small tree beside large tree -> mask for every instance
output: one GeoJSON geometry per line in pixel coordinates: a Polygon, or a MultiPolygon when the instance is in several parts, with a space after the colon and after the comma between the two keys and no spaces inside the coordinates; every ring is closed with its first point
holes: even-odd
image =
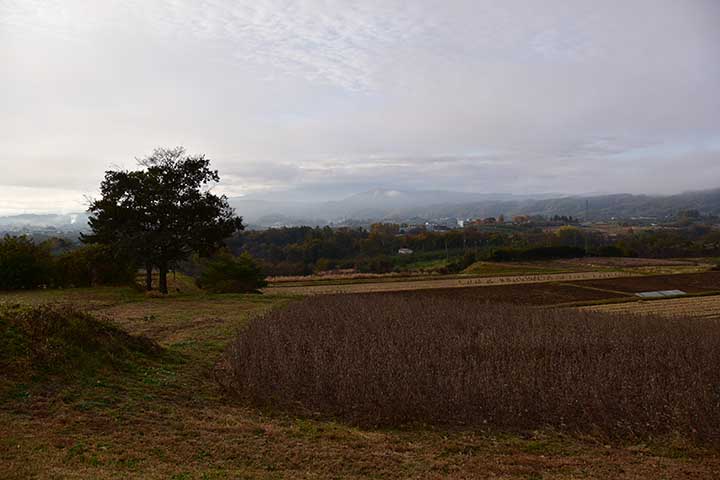
{"type": "Polygon", "coordinates": [[[210,169],[210,160],[203,155],[190,156],[182,146],[170,149],[158,148],[148,157],[139,161],[140,170],[108,170],[101,185],[101,198],[91,202],[89,209],[91,233],[82,237],[84,242],[110,245],[133,258],[147,270],[146,287],[152,289],[152,271],[156,267],[159,273],[159,291],[167,294],[167,272],[177,264],[195,252],[206,256],[223,246],[223,241],[235,232],[244,228],[241,217],[236,217],[225,196],[214,195],[209,187],[219,181],[218,171],[210,169]]]}

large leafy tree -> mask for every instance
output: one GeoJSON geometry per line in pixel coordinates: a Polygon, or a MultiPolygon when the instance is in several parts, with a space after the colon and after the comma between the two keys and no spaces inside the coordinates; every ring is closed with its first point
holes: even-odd
{"type": "Polygon", "coordinates": [[[210,187],[219,181],[218,171],[210,169],[210,161],[203,155],[191,156],[181,147],[170,149],[157,149],[148,157],[139,161],[140,170],[127,170],[107,171],[101,186],[101,198],[92,202],[89,209],[91,233],[82,238],[87,243],[99,243],[111,245],[130,256],[146,267],[148,288],[152,287],[152,270],[156,267],[159,272],[159,291],[167,294],[167,273],[178,262],[188,258],[194,251],[204,256],[223,246],[223,240],[243,228],[242,219],[234,214],[225,197],[213,194],[210,187]]]}

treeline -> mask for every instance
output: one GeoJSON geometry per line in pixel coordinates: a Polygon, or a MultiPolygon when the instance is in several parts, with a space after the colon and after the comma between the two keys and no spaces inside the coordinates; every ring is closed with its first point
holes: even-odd
{"type": "Polygon", "coordinates": [[[6,236],[0,240],[0,290],[32,289],[37,288],[83,287],[99,285],[111,285],[126,284],[134,282],[136,270],[134,263],[125,258],[121,258],[109,247],[101,245],[89,245],[78,247],[57,239],[52,239],[37,243],[25,236],[6,236]]]}
{"type": "MultiPolygon", "coordinates": [[[[137,276],[140,270],[137,260],[121,253],[110,246],[97,244],[83,245],[58,238],[52,238],[38,242],[26,236],[6,236],[0,239],[0,290],[25,290],[41,288],[62,288],[129,285],[137,286],[137,276]]],[[[264,274],[257,263],[247,254],[235,256],[222,249],[209,258],[196,256],[178,265],[178,269],[194,278],[199,287],[214,293],[241,292],[254,292],[265,286],[264,274]]]]}
{"type": "MultiPolygon", "coordinates": [[[[211,291],[255,291],[264,285],[264,275],[303,275],[335,269],[352,269],[359,272],[378,273],[427,269],[442,273],[457,273],[479,260],[506,262],[594,256],[615,256],[657,258],[686,257],[720,257],[720,231],[703,225],[692,225],[686,228],[643,230],[613,237],[599,232],[567,226],[551,232],[530,228],[508,232],[488,231],[471,228],[446,232],[424,232],[416,234],[401,234],[391,225],[377,225],[369,229],[342,229],[298,227],[242,232],[225,241],[229,250],[217,252],[211,259],[197,256],[177,264],[178,269],[196,278],[201,286],[211,291]],[[412,254],[402,255],[397,252],[402,248],[413,250],[412,254]]],[[[142,264],[112,246],[99,244],[80,245],[56,238],[34,243],[31,238],[6,236],[0,240],[0,290],[128,284],[133,283],[142,264]]]]}
{"type": "Polygon", "coordinates": [[[441,259],[447,260],[446,269],[455,270],[472,260],[509,261],[591,256],[619,256],[659,258],[720,255],[720,231],[704,225],[692,225],[684,228],[644,230],[613,236],[601,232],[567,226],[551,231],[530,227],[507,231],[490,231],[479,228],[468,228],[443,232],[425,232],[400,235],[398,226],[391,224],[375,224],[369,229],[293,227],[242,232],[226,242],[230,250],[236,254],[247,252],[262,262],[264,271],[271,275],[302,275],[329,269],[354,269],[358,271],[382,273],[407,269],[418,263],[441,259]],[[398,255],[399,249],[411,249],[412,255],[398,255]]]}

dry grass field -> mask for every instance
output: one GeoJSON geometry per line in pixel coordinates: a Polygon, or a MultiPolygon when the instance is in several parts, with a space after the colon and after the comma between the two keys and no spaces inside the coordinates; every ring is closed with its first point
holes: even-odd
{"type": "MultiPolygon", "coordinates": [[[[126,288],[99,288],[0,293],[0,304],[41,305],[49,302],[72,303],[132,334],[147,337],[162,347],[163,354],[140,359],[120,374],[116,371],[76,372],[68,379],[43,379],[19,370],[12,379],[6,370],[0,370],[0,479],[55,478],[122,479],[128,478],[167,479],[285,478],[342,479],[378,478],[457,479],[484,478],[521,480],[556,479],[706,479],[720,478],[720,451],[673,434],[615,441],[599,432],[568,434],[549,428],[512,431],[486,427],[438,426],[419,424],[381,428],[359,427],[309,413],[300,415],[279,409],[253,407],[225,394],[216,381],[216,364],[238,331],[252,317],[286,305],[295,297],[284,295],[209,295],[195,291],[176,292],[166,298],[153,298],[126,288]]],[[[483,284],[426,291],[439,295],[465,295],[481,302],[549,305],[579,300],[589,302],[631,295],[623,282],[640,282],[643,277],[577,281],[570,285],[554,284],[535,276],[533,284],[483,284]]],[[[686,277],[683,282],[700,291],[713,277],[686,277]]],[[[379,295],[413,295],[412,291],[379,295]]],[[[685,300],[702,301],[707,296],[685,300]]],[[[662,281],[649,279],[654,286],[662,281]]]]}
{"type": "Polygon", "coordinates": [[[362,293],[438,289],[461,288],[496,285],[531,284],[553,282],[572,282],[584,280],[594,280],[633,276],[636,274],[625,272],[601,271],[597,272],[588,272],[544,274],[478,277],[468,276],[441,277],[434,279],[420,279],[408,281],[376,282],[325,284],[316,285],[306,284],[301,286],[277,284],[265,288],[263,292],[271,294],[310,295],[319,294],[362,293]]]}
{"type": "Polygon", "coordinates": [[[626,313],[642,315],[655,315],[670,318],[676,317],[695,318],[703,318],[720,320],[720,295],[711,295],[713,296],[683,297],[670,299],[652,300],[650,301],[646,300],[617,304],[613,304],[582,307],[583,310],[607,313],[626,313]]]}

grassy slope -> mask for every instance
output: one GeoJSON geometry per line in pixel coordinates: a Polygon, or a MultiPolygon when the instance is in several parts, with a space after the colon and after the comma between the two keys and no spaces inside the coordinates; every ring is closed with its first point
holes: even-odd
{"type": "Polygon", "coordinates": [[[445,431],[419,427],[396,430],[362,430],[327,421],[293,417],[243,407],[224,397],[212,378],[215,361],[234,331],[251,315],[287,302],[283,297],[233,295],[209,296],[195,293],[154,300],[124,289],[87,289],[0,295],[0,302],[41,303],[50,300],[74,300],[100,313],[111,314],[116,323],[131,333],[149,336],[167,349],[167,355],[138,365],[133,372],[123,375],[92,376],[48,389],[35,386],[31,380],[11,386],[0,405],[0,478],[234,478],[498,478],[521,479],[619,478],[717,478],[720,474],[718,453],[687,445],[679,440],[666,439],[651,444],[607,446],[601,439],[562,437],[546,431],[515,435],[457,430],[445,431]]]}

